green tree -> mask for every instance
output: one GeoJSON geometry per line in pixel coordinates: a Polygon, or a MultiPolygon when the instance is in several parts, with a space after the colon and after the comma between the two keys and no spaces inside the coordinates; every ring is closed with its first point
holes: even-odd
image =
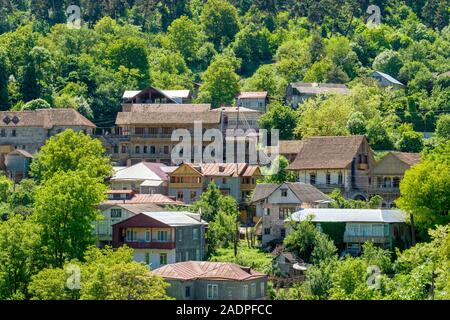
{"type": "Polygon", "coordinates": [[[239,91],[239,78],[235,71],[233,64],[227,57],[219,57],[214,60],[203,74],[202,77],[203,82],[199,92],[198,100],[202,102],[210,102],[214,108],[220,107],[222,105],[231,105],[236,95],[239,91]]]}
{"type": "Polygon", "coordinates": [[[274,65],[261,65],[256,71],[250,78],[246,79],[242,89],[244,91],[267,91],[270,97],[274,99],[282,98],[284,96],[286,85],[287,87],[287,81],[277,73],[277,71],[274,65]]]}
{"type": "Polygon", "coordinates": [[[10,179],[3,175],[0,175],[0,202],[6,202],[8,198],[10,195],[12,187],[12,183],[10,179]]]}
{"type": "Polygon", "coordinates": [[[279,131],[279,140],[289,140],[293,139],[293,131],[297,125],[298,117],[298,113],[294,110],[288,106],[285,106],[279,103],[275,103],[268,106],[268,112],[267,112],[261,116],[258,122],[260,127],[267,130],[278,129],[279,131]]]}
{"type": "Polygon", "coordinates": [[[450,196],[450,159],[448,156],[450,153],[450,142],[447,141],[439,146],[434,150],[423,155],[421,162],[405,172],[405,175],[400,184],[400,197],[397,201],[398,206],[413,216],[415,224],[423,231],[438,224],[446,224],[450,222],[449,210],[450,196]]]}
{"type": "Polygon", "coordinates": [[[415,153],[422,151],[423,147],[423,138],[422,134],[414,131],[407,131],[402,133],[400,138],[397,144],[399,150],[405,152],[417,152],[415,153]]]}
{"type": "MultiPolygon", "coordinates": [[[[278,184],[286,182],[296,182],[296,177],[294,173],[287,170],[289,163],[287,159],[284,156],[278,155],[272,163],[272,167],[266,172],[264,172],[264,178],[263,183],[276,183],[278,184]]],[[[262,168],[265,169],[267,168],[262,168]]]]}
{"type": "Polygon", "coordinates": [[[446,140],[450,140],[450,114],[444,114],[439,117],[439,118],[436,125],[436,136],[441,139],[446,140]]]}
{"type": "Polygon", "coordinates": [[[403,65],[400,54],[398,52],[391,50],[386,50],[379,54],[375,59],[372,66],[374,70],[384,72],[394,77],[398,76],[399,72],[403,65]]]}
{"type": "Polygon", "coordinates": [[[186,16],[181,16],[181,17],[173,21],[169,27],[167,36],[169,41],[169,48],[179,51],[182,55],[187,63],[191,65],[197,58],[197,52],[200,46],[200,32],[198,24],[191,20],[186,16]]]}
{"type": "Polygon", "coordinates": [[[9,105],[9,98],[8,87],[10,64],[8,57],[5,50],[4,49],[0,47],[0,110],[7,110],[9,105]]]}
{"type": "Polygon", "coordinates": [[[109,162],[109,158],[104,155],[105,151],[100,141],[89,136],[81,132],[76,132],[71,129],[67,129],[61,133],[48,139],[45,144],[40,150],[31,165],[30,170],[31,175],[37,180],[41,182],[51,178],[57,173],[62,171],[65,172],[79,170],[84,170],[91,177],[103,179],[110,175],[112,168],[109,162]]]}
{"type": "Polygon", "coordinates": [[[204,31],[207,37],[217,48],[220,46],[225,46],[230,43],[239,30],[238,13],[235,7],[227,1],[215,0],[208,0],[204,5],[200,19],[204,31]]]}
{"type": "Polygon", "coordinates": [[[39,270],[39,266],[40,256],[39,257],[40,245],[39,234],[40,230],[39,226],[32,221],[20,215],[11,215],[7,221],[0,221],[0,299],[11,299],[17,296],[28,297],[27,286],[31,280],[31,276],[39,270]]]}
{"type": "Polygon", "coordinates": [[[392,139],[389,133],[386,125],[378,116],[369,120],[367,124],[367,137],[371,146],[375,150],[393,150],[393,144],[392,139]]]}
{"type": "Polygon", "coordinates": [[[22,106],[21,111],[31,111],[39,109],[49,109],[51,108],[50,104],[46,101],[42,99],[36,99],[28,102],[22,106]]]}
{"type": "Polygon", "coordinates": [[[349,119],[347,123],[347,127],[351,135],[364,135],[366,132],[366,126],[367,122],[365,117],[364,116],[361,112],[355,112],[351,114],[349,119]]]}
{"type": "Polygon", "coordinates": [[[80,170],[78,171],[59,171],[51,177],[45,180],[44,184],[37,189],[36,196],[35,207],[36,221],[42,228],[42,241],[46,251],[46,258],[50,266],[62,267],[66,260],[75,259],[82,259],[86,248],[94,242],[92,222],[96,219],[99,213],[97,207],[104,199],[107,188],[103,183],[103,178],[91,177],[86,170],[80,170]]]}

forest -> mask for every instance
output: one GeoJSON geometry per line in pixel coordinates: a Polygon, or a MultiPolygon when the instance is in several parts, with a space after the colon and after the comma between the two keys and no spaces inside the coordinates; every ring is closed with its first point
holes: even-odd
{"type": "Polygon", "coordinates": [[[450,53],[449,0],[390,0],[386,1],[346,0],[297,1],[289,0],[254,1],[246,0],[223,1],[215,0],[128,0],[94,1],[0,0],[0,110],[32,110],[38,108],[74,108],[101,127],[110,127],[114,124],[124,90],[138,90],[150,85],[165,89],[193,89],[196,84],[201,84],[195,101],[210,103],[215,107],[232,104],[238,91],[268,91],[272,102],[267,113],[259,120],[262,128],[281,128],[282,139],[294,139],[317,135],[366,134],[374,150],[421,151],[424,147],[436,145],[436,137],[428,140],[428,133],[436,132],[437,138],[449,135],[449,87],[450,53]],[[352,89],[351,95],[310,100],[297,111],[284,106],[283,96],[288,83],[297,81],[345,83],[352,89]],[[380,89],[368,75],[374,70],[385,72],[406,85],[404,90],[380,89]],[[66,24],[71,13],[66,11],[71,4],[81,8],[81,29],[72,28],[66,24]],[[368,24],[371,13],[367,9],[371,4],[380,7],[380,25],[368,24]]]}

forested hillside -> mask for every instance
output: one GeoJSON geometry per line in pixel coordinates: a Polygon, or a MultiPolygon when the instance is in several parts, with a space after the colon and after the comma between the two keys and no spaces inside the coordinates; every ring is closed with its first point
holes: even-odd
{"type": "Polygon", "coordinates": [[[421,132],[434,132],[438,123],[437,138],[449,138],[449,89],[450,56],[449,0],[373,0],[270,1],[176,0],[96,1],[0,0],[0,110],[72,107],[93,120],[99,126],[112,126],[124,90],[141,89],[149,84],[164,89],[193,89],[195,83],[202,83],[196,101],[212,103],[214,107],[231,103],[239,90],[267,90],[273,99],[270,110],[261,120],[261,127],[284,127],[283,138],[301,138],[313,135],[367,134],[373,147],[378,150],[395,149],[406,151],[420,151],[425,143],[433,144],[435,138],[423,141],[421,132]],[[282,99],[287,83],[297,81],[346,83],[352,90],[352,95],[310,100],[297,111],[283,106],[282,99]],[[368,75],[374,70],[383,71],[407,85],[404,90],[380,89],[368,75]],[[66,8],[73,4],[81,7],[82,29],[68,29],[66,8]],[[371,27],[367,25],[369,5],[378,5],[381,10],[381,25],[371,27]]]}

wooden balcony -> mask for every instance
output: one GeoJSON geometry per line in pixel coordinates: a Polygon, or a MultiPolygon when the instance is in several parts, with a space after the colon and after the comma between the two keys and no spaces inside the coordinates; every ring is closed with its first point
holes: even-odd
{"type": "Polygon", "coordinates": [[[389,237],[385,236],[351,236],[344,234],[344,242],[357,243],[371,242],[376,243],[389,243],[389,237]]]}
{"type": "Polygon", "coordinates": [[[256,185],[254,184],[241,184],[241,191],[251,191],[255,189],[256,185]]]}

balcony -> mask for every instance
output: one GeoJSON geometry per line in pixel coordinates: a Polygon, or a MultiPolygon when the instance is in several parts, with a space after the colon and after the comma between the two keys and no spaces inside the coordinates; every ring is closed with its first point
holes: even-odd
{"type": "Polygon", "coordinates": [[[136,249],[154,249],[171,250],[176,248],[176,243],[173,241],[168,241],[164,242],[160,241],[155,241],[147,242],[143,240],[131,241],[124,240],[116,244],[119,246],[126,245],[131,248],[136,249]]]}
{"type": "Polygon", "coordinates": [[[385,236],[356,236],[348,235],[344,234],[344,242],[357,243],[371,242],[380,244],[389,243],[389,237],[385,236]]]}
{"type": "Polygon", "coordinates": [[[357,169],[360,170],[367,170],[368,168],[368,164],[366,163],[360,163],[357,165],[357,169]]]}

